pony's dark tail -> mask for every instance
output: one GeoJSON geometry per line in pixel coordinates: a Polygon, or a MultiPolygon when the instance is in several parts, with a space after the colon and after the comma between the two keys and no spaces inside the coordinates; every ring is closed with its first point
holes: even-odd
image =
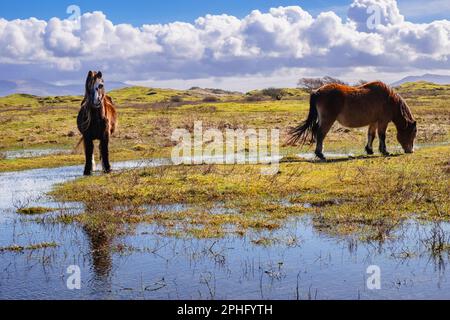
{"type": "Polygon", "coordinates": [[[307,120],[302,123],[298,126],[292,129],[289,133],[290,137],[287,143],[290,145],[295,145],[300,141],[303,145],[307,140],[309,135],[311,134],[311,144],[316,140],[317,133],[319,126],[318,121],[318,117],[317,102],[318,94],[316,91],[311,94],[310,99],[310,108],[307,120]]]}
{"type": "Polygon", "coordinates": [[[84,145],[84,137],[82,137],[76,145],[73,150],[73,153],[76,153],[79,148],[83,143],[84,145]]]}

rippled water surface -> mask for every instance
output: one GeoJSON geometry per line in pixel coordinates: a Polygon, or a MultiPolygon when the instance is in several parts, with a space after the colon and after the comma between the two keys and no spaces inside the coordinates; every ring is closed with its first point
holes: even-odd
{"type": "MultiPolygon", "coordinates": [[[[249,232],[245,237],[229,236],[222,239],[182,239],[163,236],[157,226],[144,224],[132,227],[131,233],[113,238],[73,225],[36,223],[15,213],[15,207],[37,205],[49,206],[75,214],[83,208],[77,203],[54,203],[44,195],[56,184],[80,177],[82,166],[42,169],[0,174],[0,248],[14,244],[24,246],[44,242],[56,242],[57,247],[22,252],[0,251],[0,299],[7,299],[168,299],[359,299],[450,298],[450,283],[448,267],[449,250],[433,250],[437,240],[448,239],[450,225],[446,223],[423,224],[409,220],[391,232],[385,241],[363,242],[350,237],[336,237],[315,229],[311,217],[289,220],[281,230],[270,232],[249,232]],[[81,270],[82,290],[68,290],[67,285],[67,267],[77,265],[81,270]],[[380,266],[381,273],[381,290],[368,290],[366,284],[368,276],[367,268],[372,265],[380,266]],[[266,246],[254,243],[261,238],[272,239],[266,246]]],[[[167,160],[116,163],[114,169],[125,169],[146,166],[157,166],[170,164],[167,160]]],[[[166,210],[186,209],[185,204],[175,204],[166,210]]],[[[220,214],[224,208],[219,203],[212,214],[220,214]]],[[[148,211],[165,209],[148,206],[148,211]]]]}

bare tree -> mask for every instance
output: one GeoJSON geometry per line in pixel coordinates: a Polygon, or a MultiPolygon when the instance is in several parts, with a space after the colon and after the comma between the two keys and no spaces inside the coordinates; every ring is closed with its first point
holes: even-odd
{"type": "Polygon", "coordinates": [[[299,80],[298,85],[301,88],[311,91],[320,87],[323,86],[323,80],[320,78],[303,78],[299,80]]]}
{"type": "Polygon", "coordinates": [[[323,79],[323,80],[325,84],[330,84],[335,83],[337,84],[348,85],[348,83],[343,81],[339,79],[328,76],[325,76],[323,79]]]}
{"type": "Polygon", "coordinates": [[[361,86],[368,83],[370,81],[362,80],[363,79],[359,80],[355,83],[355,86],[361,86]]]}
{"type": "Polygon", "coordinates": [[[299,87],[308,90],[306,91],[311,91],[319,88],[327,84],[331,84],[334,83],[347,85],[347,83],[336,78],[330,77],[331,76],[326,76],[322,78],[301,78],[298,83],[299,87]]]}

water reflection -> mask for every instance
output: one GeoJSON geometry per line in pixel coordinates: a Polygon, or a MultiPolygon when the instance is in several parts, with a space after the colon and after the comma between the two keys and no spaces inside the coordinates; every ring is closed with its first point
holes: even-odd
{"type": "MultiPolygon", "coordinates": [[[[250,231],[243,236],[229,235],[221,239],[183,239],[165,236],[161,226],[142,224],[131,228],[114,226],[113,230],[96,226],[37,223],[18,217],[13,211],[13,200],[24,201],[30,196],[39,204],[50,205],[42,194],[50,190],[53,185],[80,176],[80,166],[0,174],[0,248],[15,244],[25,246],[38,243],[55,241],[59,246],[42,250],[8,251],[0,252],[0,299],[134,299],[138,298],[155,299],[325,299],[450,298],[450,284],[448,267],[450,248],[450,224],[442,222],[426,223],[407,221],[390,224],[386,223],[367,227],[371,230],[362,238],[358,232],[343,236],[339,226],[317,215],[289,221],[280,230],[266,231],[250,231]],[[374,264],[380,266],[382,273],[382,290],[374,291],[368,290],[365,283],[367,266],[374,264]],[[80,266],[83,281],[81,290],[73,291],[66,289],[67,267],[74,264],[80,266]]],[[[222,203],[210,210],[210,214],[222,214],[225,209],[222,203]]],[[[125,168],[148,165],[130,162],[118,166],[125,168]]],[[[354,225],[353,231],[368,231],[364,225],[354,225]]],[[[150,208],[148,210],[164,210],[166,207],[150,208]]],[[[53,204],[57,208],[64,211],[60,205],[53,204]]],[[[151,165],[161,165],[161,161],[151,165]]]]}
{"type": "MultiPolygon", "coordinates": [[[[43,226],[27,222],[16,226],[15,239],[20,244],[25,244],[33,234],[32,243],[50,239],[58,242],[59,247],[42,251],[0,253],[0,269],[4,271],[0,276],[0,298],[35,298],[132,299],[262,299],[309,299],[450,298],[450,282],[447,278],[448,272],[450,223],[425,224],[414,221],[407,221],[388,231],[390,236],[384,236],[377,240],[362,240],[355,235],[339,236],[315,229],[310,216],[297,220],[292,220],[283,229],[263,232],[251,231],[244,237],[228,236],[222,239],[183,239],[160,236],[162,230],[159,226],[144,224],[138,225],[135,229],[111,233],[98,228],[67,226],[43,226]],[[81,291],[68,291],[61,276],[69,265],[77,264],[82,268],[83,286],[81,291]],[[382,290],[368,290],[365,285],[367,277],[366,270],[369,265],[379,265],[382,273],[382,290]],[[273,240],[256,244],[261,237],[273,240]]],[[[6,245],[12,234],[6,233],[6,237],[0,236],[0,246],[6,245]]]]}
{"type": "Polygon", "coordinates": [[[86,227],[82,227],[85,233],[89,244],[89,249],[91,254],[92,264],[93,270],[96,276],[97,280],[103,281],[107,281],[109,277],[112,267],[113,262],[112,255],[112,247],[114,238],[109,234],[103,230],[86,227]]]}

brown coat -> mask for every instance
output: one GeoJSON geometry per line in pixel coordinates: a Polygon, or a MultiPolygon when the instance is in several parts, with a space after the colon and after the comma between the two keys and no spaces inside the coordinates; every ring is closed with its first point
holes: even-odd
{"type": "Polygon", "coordinates": [[[313,92],[310,99],[310,111],[307,120],[291,131],[291,136],[289,143],[294,144],[300,141],[304,143],[311,132],[312,141],[317,141],[316,155],[321,159],[325,159],[322,152],[323,146],[323,141],[334,123],[337,121],[345,127],[354,128],[369,126],[368,141],[366,148],[367,153],[373,154],[372,145],[377,131],[380,139],[380,150],[383,154],[388,155],[385,143],[387,125],[391,122],[395,124],[398,133],[397,138],[406,153],[413,152],[413,145],[417,130],[416,123],[406,102],[392,89],[382,82],[376,81],[355,87],[338,84],[332,84],[326,85],[313,92]]]}

